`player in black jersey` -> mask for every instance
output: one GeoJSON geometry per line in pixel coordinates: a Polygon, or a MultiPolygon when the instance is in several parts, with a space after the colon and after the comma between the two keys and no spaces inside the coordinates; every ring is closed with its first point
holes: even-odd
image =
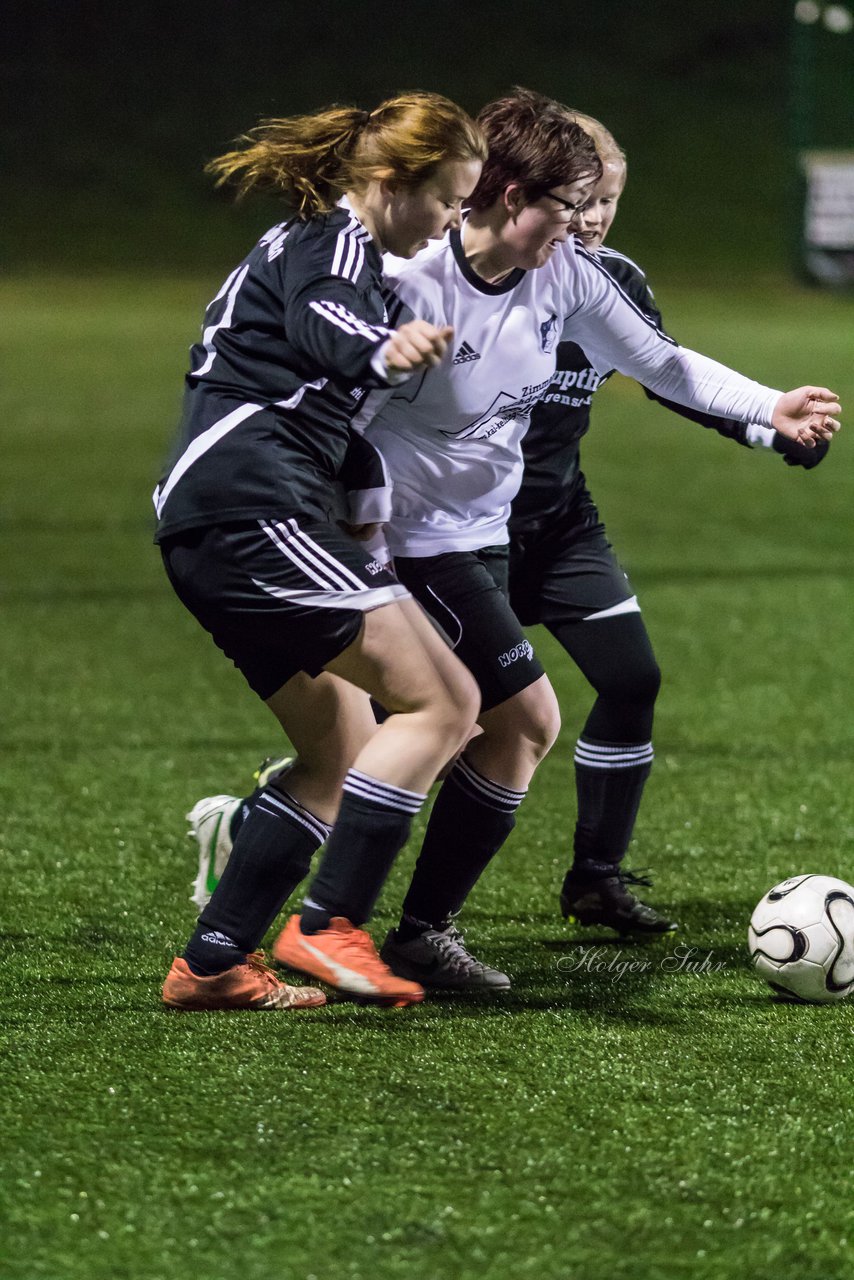
{"type": "MultiPolygon", "coordinates": [[[[638,899],[630,886],[648,882],[621,869],[653,757],[651,730],[660,674],[634,593],[615,556],[580,467],[580,441],[589,429],[593,395],[603,381],[579,346],[570,340],[558,343],[556,377],[533,414],[523,445],[526,472],[512,508],[509,578],[511,603],[523,624],[545,623],[592,685],[597,696],[577,742],[574,756],[577,804],[573,862],[559,895],[563,915],[582,924],[606,925],[636,935],[666,934],[677,927],[671,920],[638,899]]],[[[612,136],[599,122],[581,115],[578,120],[594,138],[605,170],[582,214],[579,228],[588,248],[629,297],[661,329],[664,323],[642,271],[628,257],[601,247],[613,222],[626,177],[625,157],[612,136]]],[[[770,429],[697,413],[647,392],[672,410],[744,445],[777,450],[789,464],[810,468],[822,460],[829,446],[822,440],[811,450],[770,429]]]]}
{"type": "Polygon", "coordinates": [[[480,705],[474,682],[387,568],[334,520],[335,485],[346,470],[355,387],[390,386],[441,360],[452,330],[415,320],[391,328],[381,273],[383,250],[408,258],[459,221],[460,207],[478,179],[486,149],[481,131],[458,107],[435,94],[409,94],[387,101],[371,113],[345,108],[266,123],[209,167],[222,180],[235,179],[243,192],[266,184],[281,192],[294,215],[267,233],[227,280],[207,310],[201,339],[192,350],[179,438],[154,497],[162,557],[176,593],[273,712],[299,752],[299,762],[281,783],[265,787],[237,836],[230,861],[184,952],[173,964],[162,991],[165,1004],[181,1008],[283,1008],[324,1003],[321,991],[282,984],[255,953],[265,932],[336,823],[296,933],[328,982],[364,997],[405,1004],[422,999],[421,987],[392,975],[361,927],[451,744],[465,743],[480,705]],[[377,730],[368,694],[395,713],[377,730]]]}

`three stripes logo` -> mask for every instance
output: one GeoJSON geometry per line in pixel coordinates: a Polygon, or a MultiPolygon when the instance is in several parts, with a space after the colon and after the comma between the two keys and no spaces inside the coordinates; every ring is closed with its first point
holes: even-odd
{"type": "Polygon", "coordinates": [[[481,358],[480,353],[476,352],[466,341],[462,342],[453,359],[452,363],[454,366],[475,361],[481,358]]]}

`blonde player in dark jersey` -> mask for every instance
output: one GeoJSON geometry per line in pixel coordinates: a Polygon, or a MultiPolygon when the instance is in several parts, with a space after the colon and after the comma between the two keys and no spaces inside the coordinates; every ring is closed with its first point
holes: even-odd
{"type": "Polygon", "coordinates": [[[389,327],[380,267],[384,249],[409,257],[456,224],[480,173],[486,147],[480,130],[457,106],[438,95],[416,93],[392,98],[371,112],[345,108],[268,122],[211,166],[219,178],[235,180],[244,192],[262,186],[279,192],[293,216],[271,230],[229,276],[206,313],[201,340],[192,349],[181,425],[172,455],[154,495],[160,549],[173,589],[277,718],[301,757],[284,785],[263,791],[235,841],[230,861],[183,954],[174,961],[162,991],[165,1004],[182,1009],[281,1008],[324,1003],[321,991],[286,986],[256,956],[257,945],[337,821],[323,863],[347,905],[346,918],[329,919],[310,941],[341,987],[368,998],[406,1005],[423,997],[421,986],[396,977],[378,957],[368,934],[360,928],[450,745],[466,741],[479,708],[476,685],[392,574],[332,519],[335,485],[347,457],[353,386],[391,386],[440,361],[453,331],[417,320],[389,327]],[[368,694],[395,713],[377,731],[368,694]]]}

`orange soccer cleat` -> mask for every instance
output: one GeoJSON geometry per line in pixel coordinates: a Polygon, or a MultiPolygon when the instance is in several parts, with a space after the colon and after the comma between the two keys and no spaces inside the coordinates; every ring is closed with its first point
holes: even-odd
{"type": "Polygon", "coordinates": [[[328,928],[309,934],[301,933],[299,916],[294,914],[274,944],[273,955],[278,962],[292,969],[308,974],[355,996],[400,1007],[424,1000],[424,990],[419,984],[396,976],[380,958],[370,936],[343,917],[332,917],[328,928]]]}
{"type": "Polygon", "coordinates": [[[289,1009],[317,1007],[326,1004],[326,995],[316,988],[288,986],[277,977],[264,961],[263,952],[247,955],[246,960],[216,975],[202,976],[194,974],[182,957],[175,957],[162,989],[162,1001],[169,1007],[186,1010],[289,1009]]]}

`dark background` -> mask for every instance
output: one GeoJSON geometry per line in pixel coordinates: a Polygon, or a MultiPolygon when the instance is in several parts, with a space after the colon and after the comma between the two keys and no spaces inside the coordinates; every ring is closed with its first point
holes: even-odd
{"type": "MultiPolygon", "coordinates": [[[[6,120],[0,140],[6,189],[0,264],[8,269],[219,271],[278,211],[255,201],[238,210],[202,175],[203,164],[261,116],[309,110],[335,100],[371,106],[398,89],[427,88],[446,93],[473,111],[517,82],[548,93],[603,119],[629,153],[630,183],[614,244],[661,272],[714,276],[726,267],[759,275],[789,270],[792,230],[791,6],[781,0],[653,0],[645,4],[598,0],[581,3],[509,3],[504,0],[365,0],[141,0],[135,5],[93,0],[8,0],[2,71],[6,120]]],[[[840,115],[845,95],[820,79],[840,115]]],[[[834,56],[854,38],[829,37],[834,56]]]]}

